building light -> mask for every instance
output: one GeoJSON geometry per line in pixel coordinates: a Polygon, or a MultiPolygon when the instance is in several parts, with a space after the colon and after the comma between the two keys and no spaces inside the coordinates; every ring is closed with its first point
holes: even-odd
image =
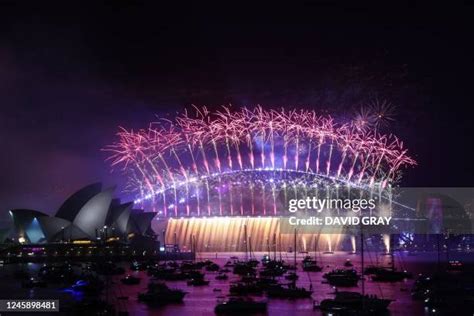
{"type": "Polygon", "coordinates": [[[89,244],[92,242],[89,240],[75,240],[71,243],[76,244],[89,244]]]}

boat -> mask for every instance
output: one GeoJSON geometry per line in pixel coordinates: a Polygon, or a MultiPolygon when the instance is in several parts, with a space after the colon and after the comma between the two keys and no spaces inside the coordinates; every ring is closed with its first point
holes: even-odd
{"type": "Polygon", "coordinates": [[[227,314],[236,313],[240,314],[259,313],[266,312],[267,308],[267,302],[263,301],[255,301],[249,298],[238,298],[232,297],[225,301],[221,302],[216,305],[215,310],[215,314],[227,314]]]}
{"type": "Polygon", "coordinates": [[[363,295],[357,292],[352,292],[342,291],[334,293],[336,294],[334,299],[326,299],[321,302],[318,308],[325,312],[336,312],[341,314],[350,313],[354,314],[358,312],[363,312],[373,314],[377,314],[386,311],[388,307],[392,300],[386,299],[381,299],[374,295],[363,295]]]}
{"type": "Polygon", "coordinates": [[[256,278],[255,281],[256,285],[264,289],[265,290],[270,287],[277,284],[277,280],[273,278],[259,277],[260,278],[256,278]]]}
{"type": "Polygon", "coordinates": [[[187,285],[194,286],[204,286],[209,285],[210,281],[206,280],[205,280],[202,278],[194,278],[188,281],[187,280],[187,285]]]}
{"type": "Polygon", "coordinates": [[[121,279],[121,282],[126,285],[136,285],[140,283],[141,279],[137,277],[135,277],[131,275],[127,275],[126,277],[121,279]]]}
{"type": "Polygon", "coordinates": [[[265,254],[262,259],[261,261],[264,266],[268,264],[271,260],[270,256],[267,254],[265,254]]]}
{"type": "Polygon", "coordinates": [[[228,276],[227,275],[222,273],[222,274],[217,275],[215,279],[218,280],[227,280],[228,278],[228,276]]]}
{"type": "Polygon", "coordinates": [[[302,262],[303,270],[303,271],[308,272],[318,272],[322,271],[322,267],[318,266],[316,260],[312,259],[311,256],[305,256],[305,257],[302,262]]]}
{"type": "Polygon", "coordinates": [[[206,263],[205,270],[209,272],[215,272],[220,270],[220,266],[217,264],[213,262],[210,261],[206,263]]]}
{"type": "Polygon", "coordinates": [[[256,273],[255,267],[251,264],[247,262],[236,262],[234,266],[233,273],[239,275],[255,275],[256,273]]]}
{"type": "Polygon", "coordinates": [[[186,278],[191,279],[203,279],[205,275],[202,272],[193,270],[191,271],[187,271],[189,272],[185,273],[186,278]]]}
{"type": "MultiPolygon", "coordinates": [[[[396,282],[401,281],[408,278],[412,278],[414,276],[405,270],[403,271],[398,271],[395,267],[395,260],[393,247],[390,247],[390,251],[387,254],[391,257],[390,264],[390,268],[382,268],[384,267],[377,268],[372,266],[370,270],[364,269],[364,273],[368,274],[372,274],[372,280],[382,282],[396,282]],[[371,272],[373,273],[366,273],[371,272]]],[[[392,239],[390,238],[390,244],[392,239]]]]}
{"type": "Polygon", "coordinates": [[[180,268],[182,271],[191,270],[200,269],[205,265],[204,262],[200,262],[196,263],[187,261],[183,261],[180,266],[180,268]]]}
{"type": "Polygon", "coordinates": [[[179,263],[178,263],[175,261],[168,261],[167,264],[169,267],[175,268],[179,268],[179,263]]]}
{"type": "Polygon", "coordinates": [[[276,277],[284,275],[284,274],[286,271],[287,270],[281,267],[280,267],[278,268],[266,268],[258,273],[263,277],[276,277]]]}
{"type": "Polygon", "coordinates": [[[147,264],[143,262],[139,262],[135,260],[131,262],[130,266],[130,270],[135,271],[143,271],[147,269],[147,264]]]}
{"type": "Polygon", "coordinates": [[[153,283],[149,283],[147,292],[138,294],[138,300],[142,302],[146,303],[150,305],[163,305],[169,303],[179,303],[183,301],[183,299],[187,293],[181,290],[177,289],[170,289],[166,284],[162,283],[157,283],[151,282],[153,283]]]}
{"type": "Polygon", "coordinates": [[[324,278],[328,280],[328,283],[334,286],[348,287],[357,286],[358,281],[360,277],[354,269],[336,269],[323,275],[324,278]]]}
{"type": "Polygon", "coordinates": [[[25,288],[43,288],[47,287],[47,283],[44,281],[36,279],[38,278],[31,277],[31,278],[22,282],[22,287],[25,288]]]}
{"type": "Polygon", "coordinates": [[[262,286],[261,286],[255,282],[250,283],[246,283],[238,282],[240,283],[235,283],[230,285],[229,292],[233,295],[238,295],[257,294],[262,294],[264,290],[262,286]]]}
{"type": "Polygon", "coordinates": [[[90,277],[85,279],[76,281],[71,287],[74,291],[92,295],[97,294],[101,292],[104,286],[103,282],[102,281],[98,279],[93,277],[90,277]]]}
{"type": "Polygon", "coordinates": [[[377,266],[371,265],[367,267],[364,270],[364,275],[369,275],[377,273],[380,270],[384,268],[382,268],[377,266]]]}
{"type": "Polygon", "coordinates": [[[293,272],[291,272],[286,275],[285,274],[285,279],[287,280],[294,281],[298,280],[299,277],[297,273],[293,272]]]}
{"type": "Polygon", "coordinates": [[[271,286],[267,289],[267,294],[269,297],[276,298],[297,299],[302,298],[310,298],[313,292],[302,287],[296,287],[295,282],[285,285],[279,284],[271,286]]]}
{"type": "MultiPolygon", "coordinates": [[[[334,299],[325,299],[316,307],[329,314],[348,315],[373,315],[382,314],[386,312],[391,301],[392,300],[380,298],[374,295],[365,295],[365,278],[361,278],[354,269],[350,269],[344,270],[340,269],[338,270],[334,270],[324,275],[330,284],[338,286],[356,286],[360,277],[362,280],[362,293],[345,291],[340,291],[336,290],[334,299]]],[[[361,226],[361,232],[360,236],[361,242],[361,271],[365,272],[364,267],[364,237],[361,226]]]]}
{"type": "Polygon", "coordinates": [[[232,261],[227,261],[224,266],[224,267],[228,268],[229,267],[234,267],[234,263],[230,262],[232,261]]]}
{"type": "Polygon", "coordinates": [[[449,271],[462,271],[464,267],[462,262],[458,260],[450,260],[446,269],[449,271]]]}
{"type": "Polygon", "coordinates": [[[396,282],[401,281],[408,278],[413,278],[412,274],[406,271],[398,271],[394,269],[390,269],[380,268],[373,274],[372,279],[373,281],[388,282],[396,282]]]}

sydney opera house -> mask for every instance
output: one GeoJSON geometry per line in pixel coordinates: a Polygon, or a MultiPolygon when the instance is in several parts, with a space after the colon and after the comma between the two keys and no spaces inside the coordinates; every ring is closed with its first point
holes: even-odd
{"type": "Polygon", "coordinates": [[[50,216],[44,213],[35,210],[21,209],[15,209],[10,211],[15,228],[14,237],[18,242],[32,244],[41,243],[93,241],[102,240],[127,240],[136,236],[154,235],[151,229],[151,222],[157,213],[132,208],[134,203],[123,203],[113,197],[114,188],[102,189],[101,183],[95,183],[81,189],[69,197],[59,208],[54,216],[50,216]]]}

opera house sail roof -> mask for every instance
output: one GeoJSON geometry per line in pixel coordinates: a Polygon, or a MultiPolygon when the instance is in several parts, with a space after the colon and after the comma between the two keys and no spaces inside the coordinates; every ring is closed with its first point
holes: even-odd
{"type": "Polygon", "coordinates": [[[133,202],[121,203],[119,199],[113,199],[115,187],[102,190],[101,183],[93,183],[79,190],[70,196],[59,208],[54,217],[35,210],[15,209],[10,211],[13,220],[17,238],[19,242],[36,243],[84,239],[95,240],[104,235],[111,237],[126,238],[130,233],[142,235],[147,232],[156,213],[132,210],[133,202]]]}

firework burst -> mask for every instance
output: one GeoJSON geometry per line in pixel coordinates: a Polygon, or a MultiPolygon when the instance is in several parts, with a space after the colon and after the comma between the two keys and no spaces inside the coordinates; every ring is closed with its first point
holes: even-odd
{"type": "Polygon", "coordinates": [[[109,159],[113,167],[119,166],[130,179],[128,187],[139,196],[135,202],[148,201],[164,215],[254,215],[257,209],[265,214],[277,214],[276,202],[283,193],[286,197],[288,188],[300,186],[314,187],[321,185],[346,185],[350,187],[384,187],[398,179],[401,168],[417,164],[408,154],[402,142],[393,135],[381,135],[375,128],[393,119],[392,107],[386,103],[378,103],[376,107],[361,110],[352,122],[339,123],[329,116],[322,116],[313,111],[303,110],[266,110],[261,107],[231,111],[227,106],[216,112],[210,112],[204,106],[178,116],[174,122],[159,120],[150,124],[148,128],[136,131],[120,128],[117,134],[118,140],[103,150],[110,153],[109,159]],[[261,203],[256,206],[257,196],[261,203]]]}
{"type": "Polygon", "coordinates": [[[375,113],[371,107],[362,107],[355,113],[355,117],[353,121],[353,124],[356,129],[361,132],[365,132],[373,128],[377,120],[376,114],[375,113]]]}
{"type": "Polygon", "coordinates": [[[369,104],[369,108],[373,115],[374,123],[375,127],[385,128],[389,126],[391,122],[395,121],[396,107],[389,102],[385,100],[380,101],[376,99],[369,104]]]}

